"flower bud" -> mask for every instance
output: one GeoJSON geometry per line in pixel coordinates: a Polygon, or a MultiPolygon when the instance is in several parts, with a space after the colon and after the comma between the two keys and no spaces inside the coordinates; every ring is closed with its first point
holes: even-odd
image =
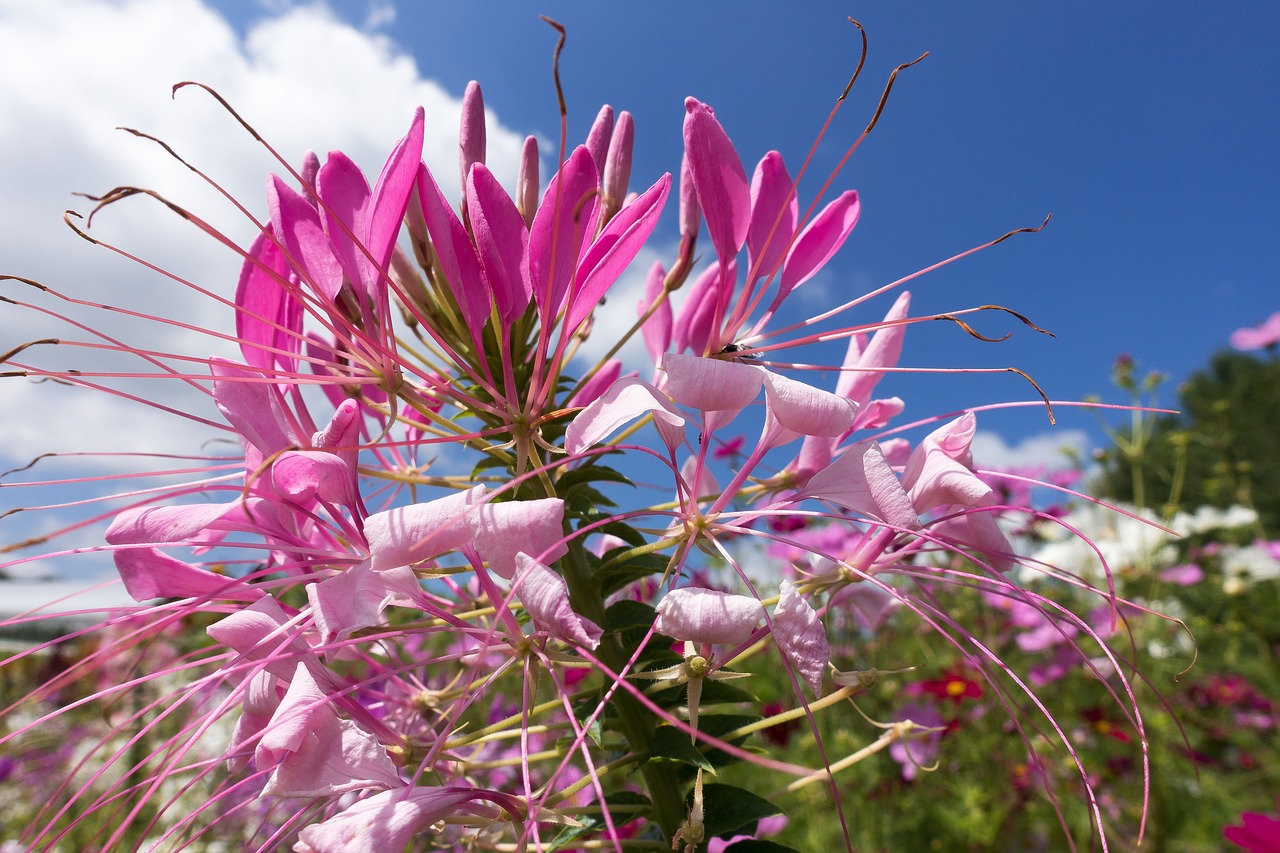
{"type": "Polygon", "coordinates": [[[602,106],[592,126],[587,138],[586,146],[598,170],[602,170],[610,144],[613,129],[614,117],[612,108],[607,104],[602,106]]]}
{"type": "Polygon", "coordinates": [[[517,180],[516,200],[527,227],[531,227],[538,205],[539,181],[539,160],[537,140],[534,136],[528,136],[524,142],[517,180]]]}

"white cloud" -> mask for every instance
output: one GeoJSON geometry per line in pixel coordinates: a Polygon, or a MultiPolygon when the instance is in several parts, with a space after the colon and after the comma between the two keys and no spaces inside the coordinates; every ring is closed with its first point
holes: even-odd
{"type": "MultiPolygon", "coordinates": [[[[197,0],[61,0],[57,3],[0,0],[0,183],[0,227],[5,243],[0,272],[30,277],[75,296],[183,320],[199,329],[232,330],[232,310],[71,234],[59,221],[63,208],[92,206],[70,194],[132,184],[158,190],[246,246],[257,230],[243,214],[154,144],[113,129],[125,125],[160,137],[263,219],[265,174],[284,169],[207,94],[189,87],[170,97],[170,85],[188,79],[211,84],[289,163],[298,164],[305,150],[344,150],[374,178],[392,145],[406,132],[416,105],[425,106],[429,124],[424,158],[450,197],[458,197],[456,135],[461,103],[438,85],[421,77],[411,57],[386,37],[345,24],[320,5],[289,7],[250,23],[242,39],[223,17],[197,0]]],[[[42,451],[75,448],[87,437],[118,449],[196,449],[213,431],[104,394],[53,395],[18,378],[0,378],[0,460],[21,464],[42,451]]],[[[149,200],[137,197],[102,212],[91,233],[229,300],[240,265],[237,255],[149,200]]],[[[0,294],[69,312],[129,344],[200,357],[235,353],[230,342],[114,313],[71,307],[14,283],[4,282],[0,294]]],[[[13,305],[0,305],[0,352],[37,337],[88,339],[92,336],[13,305]]],[[[490,114],[488,163],[503,181],[513,186],[523,136],[502,127],[490,114]]],[[[110,354],[63,347],[32,349],[24,359],[54,368],[119,369],[110,354]]],[[[170,395],[182,382],[147,383],[139,394],[218,420],[206,397],[170,395]]],[[[384,4],[371,5],[367,27],[385,23],[384,4]]]]}
{"type": "Polygon", "coordinates": [[[998,469],[1011,469],[1042,466],[1051,470],[1068,467],[1067,451],[1074,453],[1077,457],[1086,458],[1089,447],[1089,436],[1084,430],[1065,429],[1042,433],[1024,438],[1012,446],[996,433],[980,431],[975,435],[971,447],[975,463],[980,467],[998,469]]]}

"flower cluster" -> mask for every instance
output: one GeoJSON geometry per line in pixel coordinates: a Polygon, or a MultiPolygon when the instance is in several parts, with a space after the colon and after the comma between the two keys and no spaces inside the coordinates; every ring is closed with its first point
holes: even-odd
{"type": "MultiPolygon", "coordinates": [[[[875,394],[881,378],[897,367],[907,327],[920,319],[903,291],[882,318],[816,333],[808,327],[861,306],[862,298],[801,324],[775,329],[786,297],[821,271],[853,232],[862,208],[854,191],[805,207],[780,153],[766,153],[750,177],[712,107],[689,98],[678,184],[680,243],[670,267],[654,265],[634,325],[654,360],[647,380],[613,359],[585,365],[577,355],[593,328],[593,313],[651,238],[673,191],[670,173],[632,193],[633,120],[605,107],[582,146],[562,145],[544,188],[538,142],[528,138],[513,194],[486,168],[483,101],[475,83],[465,95],[460,137],[462,198],[449,200],[421,158],[425,117],[420,109],[372,184],[341,151],[283,168],[267,182],[267,219],[247,249],[232,305],[240,359],[204,358],[205,376],[191,371],[189,357],[135,350],[156,372],[206,391],[241,453],[194,465],[169,485],[114,496],[105,544],[137,609],[112,620],[98,647],[30,697],[40,708],[2,737],[20,745],[83,701],[125,707],[83,761],[96,772],[67,779],[22,837],[39,848],[69,837],[99,849],[172,848],[241,831],[244,848],[319,851],[395,850],[415,840],[434,849],[570,849],[634,843],[718,850],[784,810],[788,793],[818,781],[831,787],[839,823],[846,822],[838,773],[887,746],[915,774],[938,755],[941,718],[908,703],[869,747],[807,767],[748,744],[751,735],[849,708],[845,701],[895,674],[857,668],[859,650],[829,643],[830,626],[901,609],[966,655],[966,669],[915,691],[958,703],[989,688],[1012,700],[1040,701],[948,608],[947,587],[970,587],[1004,603],[1041,649],[1057,644],[1120,664],[1090,621],[1020,587],[1013,567],[1045,568],[1019,555],[1005,519],[1031,516],[974,464],[972,411],[942,422],[913,444],[888,429],[907,403],[875,394]],[[180,638],[166,655],[141,656],[138,670],[62,705],[57,688],[163,636],[180,638]],[[847,339],[833,389],[788,374],[781,347],[847,339]],[[774,655],[793,686],[798,709],[771,711],[740,684],[760,655],[774,655]],[[709,777],[753,765],[792,779],[770,798],[709,777]],[[785,566],[761,579],[742,564],[761,550],[785,556],[785,566]],[[695,248],[704,233],[715,259],[698,271],[695,248]],[[639,501],[632,480],[657,492],[639,501]]],[[[21,346],[5,357],[13,373],[93,387],[102,377],[27,362],[21,346]]],[[[1137,705],[1122,702],[1113,712],[1142,732],[1137,705]]],[[[126,187],[102,197],[102,206],[139,193],[126,187]]],[[[167,199],[165,203],[202,229],[214,229],[167,199]]]]}

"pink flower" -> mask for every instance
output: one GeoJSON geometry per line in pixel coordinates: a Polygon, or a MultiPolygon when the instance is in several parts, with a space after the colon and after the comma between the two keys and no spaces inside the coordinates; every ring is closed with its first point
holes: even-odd
{"type": "Polygon", "coordinates": [[[1240,328],[1232,333],[1229,340],[1232,347],[1243,351],[1274,348],[1280,341],[1280,310],[1271,315],[1261,324],[1257,326],[1240,328]]]}

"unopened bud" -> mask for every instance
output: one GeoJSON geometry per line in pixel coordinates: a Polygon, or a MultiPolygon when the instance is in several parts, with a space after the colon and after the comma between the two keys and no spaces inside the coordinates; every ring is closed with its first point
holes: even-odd
{"type": "Polygon", "coordinates": [[[633,157],[634,135],[634,123],[630,112],[624,111],[619,114],[609,146],[604,168],[603,189],[606,208],[610,216],[620,208],[627,193],[630,177],[633,157]]]}
{"type": "Polygon", "coordinates": [[[694,185],[693,177],[689,159],[686,152],[682,159],[680,178],[680,192],[679,227],[682,238],[687,238],[691,240],[697,235],[701,213],[694,185]]]}
{"type": "Polygon", "coordinates": [[[484,163],[486,154],[486,129],[483,98],[479,83],[471,80],[467,86],[463,97],[459,138],[460,186],[465,187],[468,174],[473,163],[484,163]]]}
{"type": "Polygon", "coordinates": [[[602,170],[609,147],[613,129],[614,117],[612,108],[607,104],[602,106],[592,126],[587,138],[586,145],[588,151],[592,157],[598,171],[602,170]]]}
{"type": "Polygon", "coordinates": [[[304,155],[302,167],[300,173],[303,185],[303,195],[313,206],[317,206],[317,177],[320,166],[318,155],[313,150],[307,150],[304,155]]]}
{"type": "Polygon", "coordinates": [[[539,158],[537,141],[534,136],[528,136],[524,142],[517,180],[517,203],[527,226],[531,227],[538,206],[539,180],[539,158]]]}

